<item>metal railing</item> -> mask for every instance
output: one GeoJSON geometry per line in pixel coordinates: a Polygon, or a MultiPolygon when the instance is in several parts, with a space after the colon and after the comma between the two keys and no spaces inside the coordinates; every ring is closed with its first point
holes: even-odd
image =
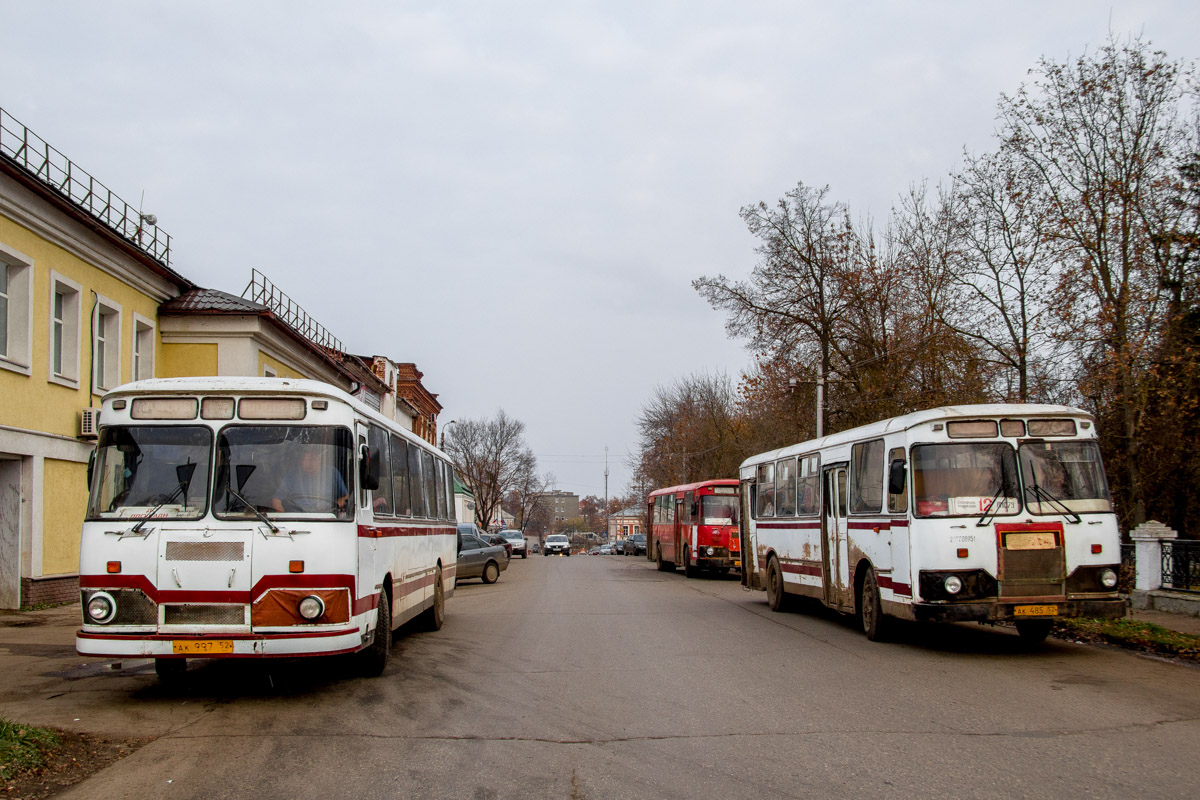
{"type": "Polygon", "coordinates": [[[1178,591],[1189,591],[1200,592],[1200,541],[1188,540],[1162,540],[1161,545],[1162,577],[1162,587],[1178,591]]]}
{"type": "Polygon", "coordinates": [[[88,173],[74,164],[65,156],[0,108],[0,154],[57,192],[164,265],[170,264],[170,236],[159,229],[153,215],[145,214],[122,199],[88,173]]]}
{"type": "Polygon", "coordinates": [[[242,297],[265,306],[275,313],[277,317],[314,343],[339,352],[345,352],[342,342],[308,314],[303,308],[277,287],[257,269],[252,269],[251,281],[243,292],[242,297]]]}

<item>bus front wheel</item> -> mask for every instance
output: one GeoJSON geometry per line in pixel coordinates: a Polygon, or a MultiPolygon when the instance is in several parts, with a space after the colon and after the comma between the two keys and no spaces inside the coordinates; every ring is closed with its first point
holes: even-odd
{"type": "Polygon", "coordinates": [[[768,605],[771,610],[776,612],[785,611],[789,605],[787,596],[784,589],[782,574],[777,558],[772,555],[767,566],[766,587],[768,605]]]}
{"type": "Polygon", "coordinates": [[[1030,645],[1036,645],[1041,643],[1046,639],[1050,632],[1052,623],[1048,620],[1019,620],[1015,623],[1018,634],[1023,642],[1030,645]]]}
{"type": "Polygon", "coordinates": [[[370,677],[376,677],[382,674],[389,658],[391,646],[391,621],[390,606],[386,592],[381,591],[378,602],[377,617],[374,633],[371,643],[359,653],[361,669],[364,675],[370,677]]]}
{"type": "Polygon", "coordinates": [[[699,573],[699,568],[692,564],[691,553],[689,547],[685,547],[683,552],[684,566],[684,573],[686,578],[697,578],[699,573]]]}
{"type": "Polygon", "coordinates": [[[179,682],[186,673],[187,667],[187,660],[182,658],[155,658],[155,671],[159,681],[165,684],[171,684],[179,682]]]}

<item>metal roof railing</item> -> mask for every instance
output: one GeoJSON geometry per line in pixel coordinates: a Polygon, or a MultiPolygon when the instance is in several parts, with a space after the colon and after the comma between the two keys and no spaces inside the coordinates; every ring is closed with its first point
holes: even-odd
{"type": "Polygon", "coordinates": [[[265,306],[275,313],[280,319],[311,341],[328,349],[345,352],[342,342],[308,314],[303,308],[277,287],[256,268],[252,268],[252,276],[251,281],[243,292],[242,297],[265,306]]]}
{"type": "Polygon", "coordinates": [[[84,170],[75,165],[65,156],[0,108],[0,155],[11,161],[60,194],[161,263],[170,266],[170,236],[159,229],[154,215],[141,213],[84,170]]]}

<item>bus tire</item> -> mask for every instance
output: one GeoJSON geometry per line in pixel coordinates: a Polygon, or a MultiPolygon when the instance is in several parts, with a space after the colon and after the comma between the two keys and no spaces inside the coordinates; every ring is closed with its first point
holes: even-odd
{"type": "Polygon", "coordinates": [[[1018,633],[1022,642],[1028,645],[1038,645],[1045,641],[1050,632],[1052,624],[1051,620],[1018,620],[1015,624],[1018,633]]]}
{"type": "Polygon", "coordinates": [[[372,641],[368,646],[359,652],[359,665],[363,675],[369,677],[376,677],[382,674],[388,662],[392,642],[390,605],[386,592],[381,590],[379,597],[377,611],[377,618],[372,641]]]}
{"type": "Polygon", "coordinates": [[[675,569],[675,565],[671,562],[662,560],[661,545],[656,545],[655,552],[655,560],[657,571],[664,572],[672,571],[675,569]]]}
{"type": "Polygon", "coordinates": [[[690,549],[690,547],[685,546],[683,554],[683,564],[685,577],[690,579],[698,577],[699,569],[692,564],[690,549]]]}
{"type": "Polygon", "coordinates": [[[417,621],[420,629],[429,632],[440,630],[444,622],[445,606],[445,597],[441,567],[437,566],[435,573],[433,604],[421,614],[417,621]]]}
{"type": "Polygon", "coordinates": [[[187,660],[182,658],[155,658],[155,671],[160,683],[167,684],[175,684],[180,682],[186,673],[187,667],[187,660]]]}
{"type": "Polygon", "coordinates": [[[498,564],[494,561],[490,561],[486,564],[481,577],[482,582],[486,584],[491,584],[496,582],[499,577],[499,569],[498,564]]]}
{"type": "Polygon", "coordinates": [[[876,577],[873,569],[868,568],[860,586],[859,599],[857,611],[865,635],[871,641],[885,641],[889,630],[889,624],[883,612],[876,577]]]}
{"type": "Polygon", "coordinates": [[[772,611],[779,612],[788,610],[791,604],[784,587],[782,572],[776,556],[772,555],[767,563],[766,588],[768,606],[772,611]]]}

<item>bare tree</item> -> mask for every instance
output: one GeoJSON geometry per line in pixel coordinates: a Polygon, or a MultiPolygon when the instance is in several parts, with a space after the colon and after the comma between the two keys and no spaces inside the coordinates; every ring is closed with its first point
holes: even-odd
{"type": "Polygon", "coordinates": [[[1056,308],[1061,320],[1060,335],[1074,345],[1079,362],[1088,366],[1081,388],[1086,397],[1111,399],[1114,415],[1097,408],[1105,438],[1123,445],[1114,451],[1128,522],[1135,525],[1145,520],[1145,499],[1139,430],[1145,405],[1141,385],[1158,335],[1165,301],[1164,280],[1174,262],[1172,232],[1182,214],[1176,201],[1181,191],[1178,167],[1187,156],[1189,118],[1185,118],[1189,74],[1182,66],[1135,38],[1124,43],[1111,39],[1093,56],[1086,55],[1067,65],[1043,59],[1035,70],[1035,81],[1012,97],[1003,96],[1000,103],[1003,148],[1038,177],[1044,187],[1056,225],[1050,232],[1062,269],[1056,308]]]}
{"type": "Polygon", "coordinates": [[[493,419],[460,420],[446,433],[444,449],[453,461],[456,469],[474,492],[476,523],[485,530],[501,507],[504,497],[517,486],[522,476],[535,469],[536,461],[523,439],[524,423],[509,417],[501,408],[493,419]]]}

